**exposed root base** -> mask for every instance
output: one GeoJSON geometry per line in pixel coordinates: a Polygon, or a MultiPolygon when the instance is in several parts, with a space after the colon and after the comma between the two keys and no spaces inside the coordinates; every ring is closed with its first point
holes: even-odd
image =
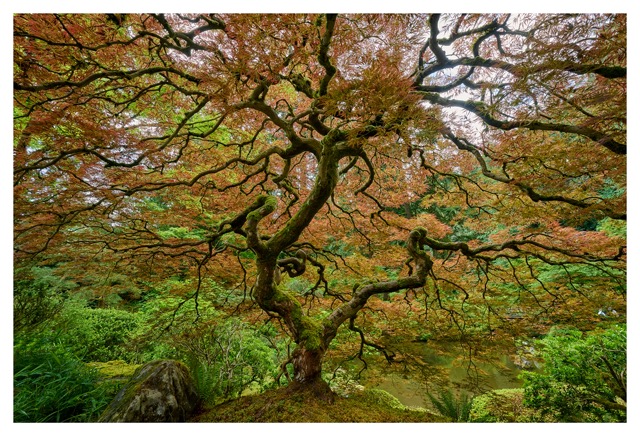
{"type": "Polygon", "coordinates": [[[333,404],[335,400],[336,395],[325,381],[318,377],[312,380],[303,382],[294,381],[287,386],[285,389],[293,395],[298,394],[303,392],[310,396],[314,397],[328,404],[333,404]]]}

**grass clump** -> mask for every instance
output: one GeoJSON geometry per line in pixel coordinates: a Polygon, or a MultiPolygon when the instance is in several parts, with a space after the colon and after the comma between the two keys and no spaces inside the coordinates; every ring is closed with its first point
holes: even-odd
{"type": "Polygon", "coordinates": [[[86,365],[65,350],[57,348],[52,350],[43,350],[24,352],[14,352],[14,422],[94,422],[111,399],[114,393],[111,386],[101,383],[97,370],[86,365]]]}

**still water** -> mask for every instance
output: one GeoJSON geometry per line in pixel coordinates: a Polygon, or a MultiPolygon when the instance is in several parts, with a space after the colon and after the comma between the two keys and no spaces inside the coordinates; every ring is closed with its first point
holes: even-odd
{"type": "Polygon", "coordinates": [[[469,359],[463,350],[457,347],[448,347],[444,344],[436,344],[430,342],[405,344],[403,348],[412,355],[411,364],[396,364],[392,365],[382,364],[373,370],[364,382],[367,387],[385,390],[400,400],[404,405],[412,407],[430,407],[427,391],[436,396],[439,389],[476,394],[490,390],[522,387],[522,383],[517,377],[522,370],[515,365],[511,356],[505,355],[469,359]]]}

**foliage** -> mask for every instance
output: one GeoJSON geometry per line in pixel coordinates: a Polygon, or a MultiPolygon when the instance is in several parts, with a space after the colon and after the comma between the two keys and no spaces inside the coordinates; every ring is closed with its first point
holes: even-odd
{"type": "Polygon", "coordinates": [[[95,420],[110,401],[115,393],[113,385],[100,383],[97,371],[86,366],[66,349],[57,343],[21,343],[14,348],[14,422],[90,422],[95,420]]]}
{"type": "Polygon", "coordinates": [[[33,267],[14,271],[13,296],[14,331],[33,329],[50,320],[62,309],[65,292],[78,287],[75,283],[59,278],[53,273],[51,268],[33,267]]]}
{"type": "Polygon", "coordinates": [[[524,384],[524,405],[538,409],[545,417],[558,421],[579,422],[617,422],[626,420],[626,326],[613,325],[607,329],[584,334],[573,328],[555,328],[543,339],[537,341],[537,346],[541,348],[541,356],[545,361],[542,373],[522,372],[524,384]]]}
{"type": "Polygon", "coordinates": [[[83,306],[77,303],[72,303],[67,305],[60,315],[59,328],[62,333],[59,339],[71,350],[84,361],[106,362],[115,360],[136,361],[137,355],[135,348],[131,347],[133,339],[143,320],[142,315],[123,310],[115,309],[94,309],[83,306]]]}
{"type": "Polygon", "coordinates": [[[213,405],[221,400],[221,389],[219,389],[220,381],[218,378],[218,374],[215,370],[215,368],[211,368],[194,358],[187,359],[187,364],[191,375],[192,375],[195,388],[199,396],[205,405],[213,405]]]}
{"type": "Polygon", "coordinates": [[[224,322],[199,324],[173,337],[178,351],[190,369],[201,398],[209,405],[240,396],[246,389],[251,388],[253,392],[261,392],[272,385],[280,370],[277,350],[268,341],[264,331],[256,330],[237,320],[231,319],[224,322]]]}
{"type": "Polygon", "coordinates": [[[532,408],[524,406],[523,401],[524,393],[523,389],[500,389],[490,391],[474,397],[469,415],[469,422],[498,423],[504,423],[509,422],[514,423],[541,422],[541,418],[539,412],[532,408]]]}
{"type": "Polygon", "coordinates": [[[351,374],[354,372],[339,366],[330,376],[325,373],[324,377],[333,392],[340,396],[347,398],[357,392],[364,390],[364,386],[360,384],[356,378],[351,374]]]}
{"type": "Polygon", "coordinates": [[[626,222],[622,222],[608,218],[605,218],[598,223],[598,230],[604,232],[609,235],[615,237],[626,238],[626,222]]]}
{"type": "Polygon", "coordinates": [[[136,338],[138,355],[146,360],[165,358],[181,360],[189,367],[200,395],[207,404],[213,404],[239,396],[246,390],[259,393],[273,383],[280,369],[279,365],[285,357],[284,344],[277,338],[275,329],[267,324],[257,329],[238,317],[230,316],[218,308],[235,297],[232,292],[214,281],[206,281],[207,288],[212,291],[201,296],[196,300],[182,294],[194,284],[189,280],[172,279],[160,284],[158,295],[146,297],[139,307],[139,314],[146,320],[142,332],[147,331],[136,338]]]}
{"type": "Polygon", "coordinates": [[[449,418],[454,422],[468,422],[470,417],[470,413],[473,402],[473,397],[470,397],[466,392],[462,392],[457,395],[452,392],[454,391],[441,389],[437,393],[435,397],[432,393],[427,393],[428,398],[436,409],[441,415],[449,418]]]}
{"type": "MultiPolygon", "coordinates": [[[[15,312],[35,314],[22,325],[34,325],[56,312],[45,296],[58,294],[56,287],[38,287],[27,269],[55,266],[55,275],[73,286],[59,293],[80,293],[92,308],[69,309],[67,344],[78,338],[86,358],[143,360],[152,355],[181,353],[168,338],[201,339],[186,326],[195,319],[236,339],[225,346],[251,368],[219,392],[235,395],[257,373],[270,373],[272,357],[240,323],[271,320],[293,347],[290,354],[272,347],[280,360],[289,359],[295,378],[312,384],[322,378],[322,364],[340,330],[348,329],[354,339],[351,351],[339,350],[345,358],[385,348],[378,344],[388,318],[424,317],[431,331],[480,342],[490,336],[539,334],[560,321],[582,326],[598,322],[597,308],[609,301],[623,323],[626,306],[626,198],[626,18],[624,14],[17,14],[13,15],[14,162],[14,280],[21,283],[15,312]],[[134,341],[136,356],[123,348],[137,328],[147,330],[134,341]],[[255,355],[242,348],[240,338],[255,342],[255,355]],[[144,315],[109,312],[116,304],[144,315]],[[85,315],[89,325],[85,332],[76,321],[85,315]]],[[[198,356],[201,374],[232,366],[198,356]]]]}

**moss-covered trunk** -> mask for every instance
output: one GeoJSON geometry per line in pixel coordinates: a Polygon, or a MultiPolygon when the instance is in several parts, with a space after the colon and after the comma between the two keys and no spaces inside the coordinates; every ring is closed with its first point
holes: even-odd
{"type": "MultiPolygon", "coordinates": [[[[328,344],[335,335],[336,329],[333,325],[328,329],[321,323],[305,313],[297,297],[278,285],[280,281],[276,279],[279,255],[296,242],[300,235],[331,195],[338,181],[338,162],[342,156],[336,146],[336,139],[331,136],[323,140],[315,183],[311,192],[296,214],[290,219],[285,226],[269,238],[262,238],[258,231],[258,223],[274,211],[278,202],[275,197],[260,196],[247,211],[246,220],[247,245],[257,254],[256,265],[258,274],[252,297],[265,312],[278,315],[283,322],[296,345],[290,361],[293,367],[294,377],[292,388],[302,388],[315,390],[319,397],[332,398],[332,394],[328,386],[321,378],[322,363],[328,344]]],[[[301,273],[304,269],[297,265],[296,273],[301,273]]]]}
{"type": "Polygon", "coordinates": [[[322,382],[321,378],[322,362],[329,342],[335,335],[335,331],[328,332],[320,322],[305,314],[300,302],[291,294],[274,282],[274,274],[277,267],[275,258],[259,255],[257,264],[259,275],[252,295],[262,309],[269,313],[276,313],[280,316],[290,335],[296,344],[290,362],[293,367],[294,379],[295,383],[302,385],[313,385],[322,382]]]}

